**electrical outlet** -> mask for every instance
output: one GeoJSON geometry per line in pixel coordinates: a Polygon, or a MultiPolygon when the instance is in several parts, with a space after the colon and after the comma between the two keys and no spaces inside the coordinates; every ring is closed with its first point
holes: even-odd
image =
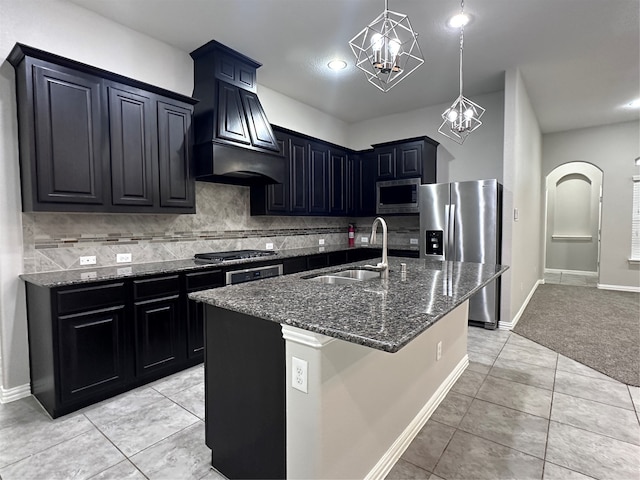
{"type": "Polygon", "coordinates": [[[304,360],[300,359],[296,357],[292,357],[292,387],[304,393],[308,393],[308,380],[307,376],[308,366],[308,362],[304,360]]]}
{"type": "Polygon", "coordinates": [[[440,341],[437,343],[436,354],[436,359],[438,362],[441,358],[442,356],[442,341],[440,341]]]}
{"type": "Polygon", "coordinates": [[[81,266],[88,265],[95,265],[96,263],[96,256],[81,256],[79,260],[80,260],[80,264],[81,266]]]}
{"type": "Polygon", "coordinates": [[[411,238],[410,240],[410,244],[413,245],[418,245],[418,239],[416,238],[411,238]]]}
{"type": "Polygon", "coordinates": [[[119,263],[131,263],[132,261],[132,254],[130,253],[118,253],[116,256],[116,262],[119,263]]]}
{"type": "Polygon", "coordinates": [[[361,243],[365,243],[365,244],[369,242],[369,238],[365,236],[362,236],[361,239],[361,243]]]}
{"type": "Polygon", "coordinates": [[[266,249],[269,250],[273,250],[274,246],[274,244],[272,243],[266,243],[266,249]]]}
{"type": "Polygon", "coordinates": [[[323,245],[325,244],[325,240],[321,238],[320,240],[319,238],[319,245],[323,245]]]}

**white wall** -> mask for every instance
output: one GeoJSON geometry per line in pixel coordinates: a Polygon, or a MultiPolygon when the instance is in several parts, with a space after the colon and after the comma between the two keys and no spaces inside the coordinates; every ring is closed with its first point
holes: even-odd
{"type": "Polygon", "coordinates": [[[541,182],[541,132],[519,70],[514,69],[506,72],[505,83],[504,140],[504,185],[503,216],[503,263],[511,267],[502,278],[502,291],[501,322],[513,322],[542,273],[541,237],[542,225],[540,186],[541,182]],[[519,217],[518,221],[514,221],[514,211],[517,207],[519,217]]]}
{"type": "Polygon", "coordinates": [[[599,285],[604,286],[640,288],[640,266],[627,263],[631,250],[632,186],[632,176],[638,173],[638,168],[634,164],[634,159],[640,155],[640,122],[635,121],[543,135],[542,164],[542,174],[545,178],[554,168],[567,162],[578,161],[588,162],[600,168],[603,172],[603,187],[601,257],[599,285]]]}
{"type": "Polygon", "coordinates": [[[426,135],[439,142],[438,153],[438,171],[437,178],[439,182],[475,180],[496,178],[502,184],[503,176],[503,158],[504,92],[495,93],[473,97],[473,101],[486,108],[486,112],[482,118],[483,124],[465,140],[464,144],[460,145],[437,132],[441,122],[441,114],[451,103],[423,108],[404,113],[379,117],[355,124],[349,126],[349,146],[357,150],[370,148],[374,144],[405,138],[417,137],[426,135]]]}
{"type": "MultiPolygon", "coordinates": [[[[314,108],[292,99],[264,86],[259,85],[258,94],[262,105],[269,120],[272,124],[286,128],[329,142],[344,146],[349,146],[349,140],[347,136],[348,124],[314,108]]],[[[258,69],[258,79],[260,73],[258,69]]]]}

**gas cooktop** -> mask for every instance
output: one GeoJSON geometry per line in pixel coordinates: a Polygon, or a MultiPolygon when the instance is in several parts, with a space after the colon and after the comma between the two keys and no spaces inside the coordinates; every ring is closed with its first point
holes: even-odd
{"type": "Polygon", "coordinates": [[[219,262],[227,260],[247,259],[250,258],[263,257],[277,255],[277,252],[270,250],[237,250],[235,251],[217,252],[203,253],[195,254],[195,259],[200,261],[213,262],[219,262]]]}

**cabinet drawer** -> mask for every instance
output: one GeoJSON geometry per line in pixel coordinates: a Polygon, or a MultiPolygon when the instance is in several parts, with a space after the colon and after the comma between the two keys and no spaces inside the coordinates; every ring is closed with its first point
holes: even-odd
{"type": "Polygon", "coordinates": [[[214,271],[209,271],[185,274],[186,282],[186,290],[189,292],[224,286],[224,280],[222,270],[212,270],[214,271]]]}
{"type": "Polygon", "coordinates": [[[134,280],[133,285],[133,290],[134,300],[138,300],[165,296],[179,293],[180,289],[179,275],[173,275],[171,276],[159,277],[148,279],[138,280],[134,280]]]}
{"type": "Polygon", "coordinates": [[[59,314],[65,314],[75,312],[93,310],[124,303],[126,298],[125,288],[123,282],[120,282],[111,284],[70,289],[57,292],[57,310],[59,314]]]}

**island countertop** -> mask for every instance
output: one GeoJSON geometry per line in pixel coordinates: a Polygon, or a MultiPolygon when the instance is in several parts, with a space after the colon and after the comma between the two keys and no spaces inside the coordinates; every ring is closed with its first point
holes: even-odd
{"type": "Polygon", "coordinates": [[[421,259],[389,257],[389,278],[385,280],[378,278],[344,285],[324,284],[307,278],[362,266],[366,262],[361,262],[294,274],[192,293],[188,298],[214,306],[282,324],[296,327],[391,353],[396,352],[458,306],[483,287],[507,271],[507,266],[460,262],[444,262],[421,259]],[[406,263],[406,275],[401,274],[401,263],[406,263]]]}

